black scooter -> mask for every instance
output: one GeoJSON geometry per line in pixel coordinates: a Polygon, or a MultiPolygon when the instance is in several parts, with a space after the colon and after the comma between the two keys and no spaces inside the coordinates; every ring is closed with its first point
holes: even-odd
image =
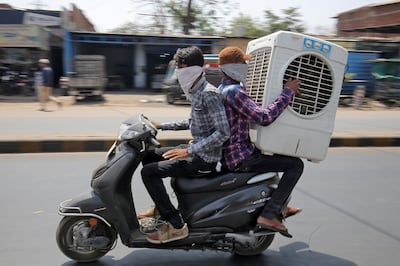
{"type": "Polygon", "coordinates": [[[147,150],[153,146],[161,146],[156,138],[157,130],[143,114],[137,114],[124,121],[120,129],[118,139],[112,146],[108,152],[106,162],[95,170],[91,182],[92,190],[75,198],[60,203],[59,214],[64,216],[58,226],[56,235],[57,243],[62,252],[70,258],[79,262],[89,262],[97,260],[115,247],[118,234],[124,245],[134,248],[179,249],[188,250],[192,249],[225,251],[244,256],[258,255],[268,248],[273,241],[275,232],[269,231],[258,232],[253,230],[258,216],[279,181],[278,173],[237,173],[229,172],[211,176],[191,178],[177,178],[171,180],[171,184],[177,197],[178,204],[183,217],[189,228],[189,236],[184,239],[163,244],[151,244],[146,239],[146,233],[157,227],[157,223],[144,222],[137,219],[132,193],[131,180],[134,173],[147,150]]]}

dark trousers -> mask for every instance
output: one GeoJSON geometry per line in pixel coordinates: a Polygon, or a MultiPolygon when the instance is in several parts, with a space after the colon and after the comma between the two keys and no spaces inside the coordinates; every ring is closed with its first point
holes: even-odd
{"type": "Polygon", "coordinates": [[[208,163],[197,156],[185,159],[173,160],[166,160],[161,156],[167,151],[176,148],[186,148],[188,145],[181,145],[177,147],[168,147],[151,150],[146,154],[142,162],[143,166],[141,173],[143,182],[148,192],[158,209],[163,219],[171,223],[175,228],[179,228],[183,226],[183,222],[179,211],[174,206],[170,200],[162,179],[166,177],[172,177],[176,178],[185,177],[195,177],[209,173],[215,170],[216,163],[208,163]]]}
{"type": "Polygon", "coordinates": [[[279,218],[283,207],[289,198],[303,171],[304,165],[303,161],[299,158],[275,154],[273,155],[266,155],[262,154],[256,149],[254,153],[240,164],[237,169],[238,171],[249,172],[249,171],[256,172],[284,172],[277,188],[274,192],[270,200],[266,204],[261,214],[261,216],[271,219],[272,218],[279,218]]]}

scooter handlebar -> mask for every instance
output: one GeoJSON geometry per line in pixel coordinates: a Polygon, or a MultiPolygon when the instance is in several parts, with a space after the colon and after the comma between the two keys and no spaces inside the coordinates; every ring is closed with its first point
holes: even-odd
{"type": "Polygon", "coordinates": [[[158,148],[161,147],[161,143],[154,137],[151,137],[150,140],[151,143],[158,148]]]}

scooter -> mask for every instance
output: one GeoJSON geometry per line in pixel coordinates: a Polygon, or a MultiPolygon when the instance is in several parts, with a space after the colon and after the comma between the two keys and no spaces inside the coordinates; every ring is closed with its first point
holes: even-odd
{"type": "Polygon", "coordinates": [[[255,231],[257,218],[279,182],[279,173],[248,173],[228,172],[215,174],[211,176],[180,178],[171,178],[171,185],[176,195],[179,209],[189,229],[189,236],[183,239],[163,244],[152,244],[146,240],[146,233],[157,229],[157,223],[151,224],[138,220],[134,204],[131,181],[134,173],[149,148],[161,146],[156,138],[157,130],[143,114],[136,114],[122,123],[118,137],[107,153],[106,161],[95,170],[91,180],[92,190],[82,194],[75,198],[62,202],[59,207],[59,214],[63,216],[57,228],[56,236],[58,247],[69,258],[79,262],[91,262],[100,258],[115,247],[118,235],[125,246],[133,248],[153,248],[157,249],[208,250],[226,251],[237,255],[248,256],[258,255],[268,248],[273,240],[276,232],[265,230],[255,231]]]}

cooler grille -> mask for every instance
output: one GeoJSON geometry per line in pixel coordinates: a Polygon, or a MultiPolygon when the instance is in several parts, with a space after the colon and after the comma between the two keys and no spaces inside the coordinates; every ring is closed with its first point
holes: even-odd
{"type": "Polygon", "coordinates": [[[316,55],[307,54],[299,57],[292,61],[286,70],[284,76],[284,80],[291,78],[299,78],[302,82],[300,87],[301,95],[295,95],[290,103],[290,107],[299,114],[306,116],[316,114],[323,110],[330,100],[333,89],[333,80],[332,73],[328,65],[316,55]]]}
{"type": "Polygon", "coordinates": [[[248,70],[246,80],[246,90],[248,94],[254,101],[260,105],[262,105],[268,70],[269,65],[270,63],[271,47],[267,47],[265,48],[259,49],[251,53],[252,57],[249,59],[248,66],[248,70]]]}
{"type": "MultiPolygon", "coordinates": [[[[332,73],[328,65],[316,55],[306,54],[298,57],[290,63],[285,72],[284,76],[284,80],[291,78],[299,78],[302,82],[300,87],[301,93],[299,96],[295,95],[290,103],[290,108],[298,114],[306,116],[315,114],[319,112],[329,103],[333,88],[333,80],[332,73]]],[[[246,89],[249,96],[258,104],[262,106],[265,90],[268,71],[270,63],[271,51],[271,47],[267,47],[251,52],[252,56],[248,63],[248,71],[246,79],[246,89]]]]}

